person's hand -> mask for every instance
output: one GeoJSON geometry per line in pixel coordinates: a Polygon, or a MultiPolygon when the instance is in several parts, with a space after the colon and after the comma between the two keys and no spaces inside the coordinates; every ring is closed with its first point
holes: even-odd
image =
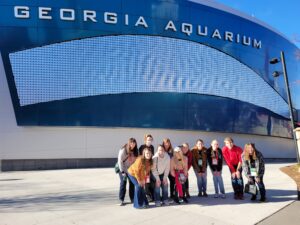
{"type": "Polygon", "coordinates": [[[236,173],[234,171],[231,175],[233,179],[236,177],[236,173]]]}
{"type": "Polygon", "coordinates": [[[156,187],[160,187],[161,185],[161,181],[160,180],[156,180],[156,187]]]}
{"type": "Polygon", "coordinates": [[[146,186],[145,185],[145,181],[138,181],[138,184],[142,187],[146,186]]]}
{"type": "Polygon", "coordinates": [[[168,185],[168,180],[167,179],[163,179],[163,183],[164,185],[168,185]]]}
{"type": "Polygon", "coordinates": [[[201,176],[202,178],[203,174],[202,172],[201,172],[199,172],[199,176],[201,176]]]}
{"type": "Polygon", "coordinates": [[[220,171],[216,171],[216,176],[220,176],[221,174],[221,172],[220,171]]]}
{"type": "Polygon", "coordinates": [[[258,184],[260,182],[260,178],[258,177],[255,178],[255,179],[258,184]]]}
{"type": "Polygon", "coordinates": [[[236,171],[236,175],[239,180],[241,177],[241,173],[238,171],[236,171]]]}

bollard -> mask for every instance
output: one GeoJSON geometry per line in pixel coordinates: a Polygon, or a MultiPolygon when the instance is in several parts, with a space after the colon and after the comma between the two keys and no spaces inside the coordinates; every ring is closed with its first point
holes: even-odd
{"type": "MultiPolygon", "coordinates": [[[[300,127],[297,128],[293,130],[294,132],[294,134],[296,138],[297,150],[299,151],[300,147],[300,127]]],[[[298,155],[299,155],[299,152],[298,153],[297,151],[298,155]]]]}
{"type": "MultiPolygon", "coordinates": [[[[294,132],[296,139],[297,145],[298,149],[297,147],[298,151],[299,151],[300,147],[300,127],[299,127],[295,129],[294,128],[294,132]]],[[[298,200],[300,200],[300,187],[298,184],[297,187],[298,185],[297,191],[298,189],[298,200]]],[[[300,173],[300,166],[298,169],[298,173],[300,173]]],[[[298,153],[299,156],[299,152],[298,153]]]]}

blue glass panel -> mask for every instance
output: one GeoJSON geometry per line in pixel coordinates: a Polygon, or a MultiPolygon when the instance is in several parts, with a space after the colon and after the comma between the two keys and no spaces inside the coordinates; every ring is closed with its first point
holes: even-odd
{"type": "Polygon", "coordinates": [[[194,130],[202,130],[210,132],[221,132],[255,134],[285,137],[291,137],[291,128],[288,120],[273,113],[263,108],[232,99],[213,96],[194,94],[166,93],[132,93],[130,94],[102,95],[42,103],[32,105],[24,106],[19,109],[18,125],[65,126],[130,127],[156,128],[194,130]]]}
{"type": "Polygon", "coordinates": [[[68,42],[23,51],[10,54],[12,66],[21,106],[43,102],[96,95],[141,92],[165,92],[206,94],[227,97],[251,103],[268,109],[285,117],[289,111],[287,105],[280,95],[259,76],[250,69],[233,58],[221,52],[206,46],[182,40],[159,37],[145,36],[110,36],[108,37],[99,37],[68,42]]]}

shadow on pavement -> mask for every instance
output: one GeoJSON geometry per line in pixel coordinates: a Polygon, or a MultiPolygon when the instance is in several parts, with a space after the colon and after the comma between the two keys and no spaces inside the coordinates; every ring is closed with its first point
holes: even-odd
{"type": "MultiPolygon", "coordinates": [[[[117,193],[111,192],[106,192],[102,190],[91,190],[80,192],[76,191],[72,192],[52,193],[54,194],[38,195],[34,196],[32,195],[15,198],[4,198],[0,199],[0,211],[12,211],[18,210],[23,212],[28,211],[42,211],[40,210],[56,211],[68,209],[73,208],[71,209],[77,210],[93,208],[94,206],[99,204],[104,205],[116,205],[117,200],[117,193]]],[[[195,204],[203,206],[228,205],[249,204],[251,195],[245,194],[245,200],[233,200],[233,193],[226,193],[226,199],[215,198],[211,194],[207,198],[194,196],[191,197],[188,204],[195,204]]],[[[269,189],[267,192],[267,199],[266,203],[271,202],[282,202],[296,200],[296,191],[273,189],[269,189]]],[[[178,204],[174,203],[170,205],[176,206],[178,204]]],[[[153,202],[150,207],[153,208],[153,202]]],[[[259,204],[259,201],[255,202],[259,204]]]]}
{"type": "Polygon", "coordinates": [[[115,193],[106,193],[102,191],[87,191],[81,192],[75,191],[73,192],[69,192],[48,194],[36,195],[37,196],[31,195],[14,198],[4,198],[0,199],[0,211],[15,212],[15,210],[19,210],[23,212],[30,211],[40,211],[45,210],[52,211],[56,211],[68,209],[80,210],[80,209],[93,207],[99,204],[104,204],[106,205],[115,203],[116,195],[115,193]]]}

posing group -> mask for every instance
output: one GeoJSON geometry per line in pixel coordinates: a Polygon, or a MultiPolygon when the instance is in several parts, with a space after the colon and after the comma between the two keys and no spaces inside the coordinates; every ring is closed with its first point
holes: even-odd
{"type": "Polygon", "coordinates": [[[119,197],[120,205],[125,205],[124,201],[125,197],[127,180],[129,181],[129,197],[135,208],[147,208],[149,205],[149,201],[155,201],[155,206],[169,205],[169,190],[171,201],[178,204],[183,203],[188,203],[188,198],[190,198],[188,172],[192,166],[197,179],[198,197],[207,197],[207,167],[209,167],[212,173],[215,192],[214,198],[226,198],[222,174],[223,158],[228,166],[231,174],[231,181],[234,192],[234,199],[239,200],[244,200],[244,186],[242,174],[243,169],[248,181],[247,185],[251,185],[256,189],[252,193],[251,200],[255,200],[257,195],[257,186],[259,187],[260,195],[260,201],[265,201],[265,189],[263,181],[264,169],[264,162],[262,154],[255,149],[255,145],[251,143],[245,145],[244,150],[234,144],[233,139],[229,137],[225,138],[224,142],[225,146],[221,150],[217,140],[213,140],[208,150],[201,139],[197,140],[194,147],[190,150],[187,142],[173,149],[170,139],[166,138],[162,142],[154,153],[153,138],[149,133],[144,139],[145,143],[138,148],[135,138],[130,138],[126,144],[119,150],[118,160],[120,183],[119,197]]]}

